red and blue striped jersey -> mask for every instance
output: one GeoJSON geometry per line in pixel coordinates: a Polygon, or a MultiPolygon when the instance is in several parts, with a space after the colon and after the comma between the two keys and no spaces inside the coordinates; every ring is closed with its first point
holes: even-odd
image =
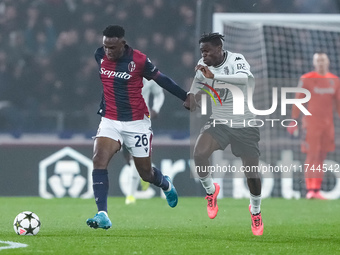
{"type": "Polygon", "coordinates": [[[113,120],[126,121],[140,120],[149,115],[148,109],[141,93],[143,85],[143,77],[149,80],[156,78],[159,73],[158,69],[151,62],[146,55],[137,50],[133,49],[126,44],[123,56],[116,61],[110,61],[105,54],[103,47],[98,48],[95,53],[95,58],[99,66],[99,74],[103,86],[102,101],[98,113],[102,116],[113,120]]]}

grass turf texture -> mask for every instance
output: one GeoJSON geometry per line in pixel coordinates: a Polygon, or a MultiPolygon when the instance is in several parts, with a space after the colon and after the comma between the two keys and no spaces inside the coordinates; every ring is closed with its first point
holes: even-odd
{"type": "MultiPolygon", "coordinates": [[[[1,210],[0,233],[0,241],[10,241],[28,244],[26,248],[0,250],[0,254],[148,254],[323,254],[331,254],[340,253],[340,218],[337,214],[340,210],[340,201],[304,200],[266,199],[262,201],[262,213],[265,227],[263,236],[253,236],[250,225],[250,216],[248,210],[248,200],[244,199],[238,200],[227,198],[219,200],[219,212],[216,218],[212,220],[208,218],[206,210],[206,201],[202,198],[186,198],[180,197],[178,206],[173,209],[168,206],[165,200],[158,198],[147,200],[137,200],[137,204],[126,206],[124,202],[125,198],[109,198],[109,215],[113,224],[112,228],[106,231],[101,229],[90,229],[85,222],[88,217],[93,217],[96,209],[94,199],[87,200],[67,198],[46,200],[39,198],[27,197],[23,198],[5,197],[0,197],[1,210]],[[19,236],[14,232],[12,224],[15,217],[18,213],[27,210],[33,211],[39,216],[42,224],[40,231],[37,236],[19,236]]],[[[0,247],[5,245],[0,242],[0,247]]]]}

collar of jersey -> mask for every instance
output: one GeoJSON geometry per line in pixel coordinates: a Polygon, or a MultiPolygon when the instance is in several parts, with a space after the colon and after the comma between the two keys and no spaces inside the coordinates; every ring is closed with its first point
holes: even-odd
{"type": "Polygon", "coordinates": [[[222,66],[226,61],[228,56],[228,52],[226,51],[224,51],[224,59],[223,60],[219,65],[215,66],[214,67],[214,68],[218,68],[222,66]]]}

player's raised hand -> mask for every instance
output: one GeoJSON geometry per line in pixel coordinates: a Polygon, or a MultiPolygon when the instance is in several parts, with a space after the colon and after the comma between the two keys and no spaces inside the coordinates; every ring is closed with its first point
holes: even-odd
{"type": "Polygon", "coordinates": [[[184,101],[183,106],[187,109],[191,111],[195,111],[196,107],[196,103],[197,105],[194,94],[190,93],[187,96],[186,100],[184,101]]]}
{"type": "Polygon", "coordinates": [[[205,77],[208,78],[212,79],[214,78],[214,74],[211,72],[207,66],[199,65],[198,65],[195,67],[195,71],[200,70],[205,77]]]}

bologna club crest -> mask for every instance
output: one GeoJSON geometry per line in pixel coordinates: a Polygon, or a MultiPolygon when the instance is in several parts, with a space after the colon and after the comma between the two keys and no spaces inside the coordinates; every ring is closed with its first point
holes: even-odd
{"type": "Polygon", "coordinates": [[[132,72],[135,70],[136,66],[135,62],[133,61],[131,61],[128,65],[128,69],[131,73],[132,72]]]}

